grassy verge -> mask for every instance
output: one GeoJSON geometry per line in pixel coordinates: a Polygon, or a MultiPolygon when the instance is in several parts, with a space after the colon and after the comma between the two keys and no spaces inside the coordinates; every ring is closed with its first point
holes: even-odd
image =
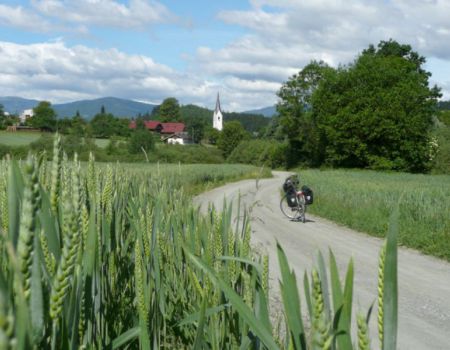
{"type": "Polygon", "coordinates": [[[388,218],[398,200],[400,204],[399,229],[399,243],[437,257],[450,261],[450,175],[423,175],[399,173],[384,173],[372,171],[338,170],[297,170],[300,175],[301,183],[310,185],[315,194],[315,203],[307,209],[313,213],[350,227],[379,237],[383,236],[387,230],[388,218]]]}

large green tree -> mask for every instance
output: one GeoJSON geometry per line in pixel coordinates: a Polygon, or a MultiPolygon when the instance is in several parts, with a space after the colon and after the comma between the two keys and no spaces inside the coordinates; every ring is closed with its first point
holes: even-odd
{"type": "Polygon", "coordinates": [[[33,109],[34,115],[28,121],[31,126],[37,128],[50,131],[55,131],[57,126],[57,122],[56,113],[51,106],[51,103],[47,101],[42,101],[33,109]]]}
{"type": "Polygon", "coordinates": [[[173,97],[169,97],[164,100],[157,110],[157,116],[160,121],[165,122],[177,122],[181,121],[180,105],[177,99],[173,97]]]}
{"type": "Polygon", "coordinates": [[[420,56],[408,45],[402,45],[394,41],[381,41],[377,48],[371,46],[360,55],[352,65],[339,69],[322,81],[312,96],[312,108],[314,121],[325,141],[325,161],[334,166],[355,167],[366,167],[382,169],[393,169],[417,172],[426,171],[429,164],[429,153],[430,145],[429,132],[433,123],[432,119],[440,93],[437,87],[430,88],[428,79],[431,74],[424,70],[425,57],[420,56]]]}
{"type": "Polygon", "coordinates": [[[323,62],[312,61],[302,69],[299,73],[294,75],[286,82],[282,86],[278,92],[279,101],[277,105],[277,109],[279,116],[276,123],[288,141],[287,156],[288,166],[293,166],[300,162],[306,163],[312,165],[318,165],[319,159],[319,136],[313,120],[311,117],[311,102],[312,96],[321,82],[334,72],[334,69],[330,67],[323,62]]]}
{"type": "Polygon", "coordinates": [[[222,152],[225,158],[229,156],[236,147],[241,141],[249,138],[249,134],[245,130],[242,125],[242,124],[237,121],[231,121],[225,123],[218,139],[217,144],[218,147],[222,152]]]}

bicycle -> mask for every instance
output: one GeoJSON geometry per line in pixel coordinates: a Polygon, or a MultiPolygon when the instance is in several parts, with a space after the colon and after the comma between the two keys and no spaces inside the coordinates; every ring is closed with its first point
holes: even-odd
{"type": "Polygon", "coordinates": [[[296,175],[292,175],[286,179],[283,185],[283,189],[285,193],[281,199],[280,204],[280,208],[283,214],[290,219],[294,221],[302,221],[304,224],[306,221],[306,209],[308,204],[312,204],[313,198],[313,194],[311,189],[306,186],[302,186],[301,191],[296,190],[299,183],[298,177],[296,175]]]}

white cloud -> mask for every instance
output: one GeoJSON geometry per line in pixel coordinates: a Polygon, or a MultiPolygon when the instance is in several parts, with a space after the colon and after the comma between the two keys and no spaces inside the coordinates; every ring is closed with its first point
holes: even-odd
{"type": "Polygon", "coordinates": [[[261,91],[271,98],[271,86],[263,81],[255,81],[251,83],[234,78],[227,79],[225,83],[212,81],[189,73],[180,73],[165,65],[157,63],[150,57],[139,55],[129,55],[116,49],[102,50],[79,46],[69,47],[63,42],[59,42],[24,45],[0,41],[0,90],[4,96],[10,95],[49,101],[56,103],[108,96],[113,96],[138,100],[151,100],[158,103],[168,96],[175,96],[183,105],[197,100],[206,107],[213,108],[217,91],[220,91],[226,110],[240,110],[260,106],[261,91]]]}
{"type": "MultiPolygon", "coordinates": [[[[216,17],[227,25],[244,27],[247,33],[218,50],[202,45],[189,60],[189,70],[181,72],[156,62],[149,56],[127,54],[117,49],[102,50],[81,46],[68,46],[63,42],[22,45],[0,42],[0,88],[3,93],[50,100],[56,102],[109,95],[142,100],[160,101],[169,96],[175,96],[183,103],[198,103],[207,107],[214,107],[216,92],[220,91],[224,109],[229,111],[259,108],[276,102],[276,92],[282,83],[313,59],[322,60],[334,66],[351,62],[367,45],[392,38],[400,42],[409,44],[432,63],[426,67],[434,73],[431,82],[441,86],[445,97],[450,99],[450,46],[445,44],[450,42],[450,0],[320,0],[310,1],[288,0],[250,0],[250,11],[221,11],[216,17]]],[[[130,30],[144,30],[155,24],[173,22],[179,24],[180,20],[166,7],[157,1],[145,0],[114,1],[110,0],[31,0],[34,12],[21,7],[0,6],[0,22],[28,30],[52,31],[56,26],[85,33],[95,26],[120,28],[130,30]]]]}
{"type": "MultiPolygon", "coordinates": [[[[450,12],[450,2],[446,0],[423,1],[419,0],[393,0],[389,1],[367,0],[321,0],[309,1],[287,0],[250,0],[251,9],[247,11],[222,11],[216,16],[229,25],[238,25],[247,29],[248,33],[225,47],[215,50],[205,47],[197,49],[197,57],[199,69],[222,79],[226,89],[244,91],[250,87],[258,86],[254,81],[265,82],[260,85],[261,101],[275,102],[279,84],[298,71],[311,60],[322,60],[333,66],[350,63],[358,54],[370,44],[376,45],[382,40],[394,39],[401,43],[409,44],[420,54],[430,58],[439,58],[442,65],[450,69],[450,46],[444,44],[450,41],[450,22],[447,17],[450,12]],[[268,90],[272,91],[272,96],[265,96],[268,90]]],[[[449,96],[448,82],[441,78],[431,80],[442,87],[444,96],[449,96]]]]}
{"type": "Polygon", "coordinates": [[[130,29],[142,29],[154,24],[177,21],[176,16],[169,11],[165,6],[158,2],[145,0],[130,0],[128,5],[117,1],[109,0],[32,0],[33,7],[44,15],[68,23],[75,23],[79,24],[130,29]]]}
{"type": "Polygon", "coordinates": [[[13,7],[1,4],[0,5],[0,24],[36,32],[46,32],[50,30],[51,26],[49,22],[37,15],[31,11],[20,6],[13,7]]]}

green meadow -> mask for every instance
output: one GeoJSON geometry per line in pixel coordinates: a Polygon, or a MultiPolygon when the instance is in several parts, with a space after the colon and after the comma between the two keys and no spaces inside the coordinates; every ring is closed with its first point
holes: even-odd
{"type": "Polygon", "coordinates": [[[450,261],[450,175],[432,175],[397,173],[387,173],[372,171],[344,170],[305,170],[297,169],[302,184],[307,184],[314,190],[315,202],[308,208],[310,212],[357,230],[381,237],[385,235],[390,214],[398,203],[400,209],[399,226],[399,240],[400,244],[443,259],[450,261]]]}

